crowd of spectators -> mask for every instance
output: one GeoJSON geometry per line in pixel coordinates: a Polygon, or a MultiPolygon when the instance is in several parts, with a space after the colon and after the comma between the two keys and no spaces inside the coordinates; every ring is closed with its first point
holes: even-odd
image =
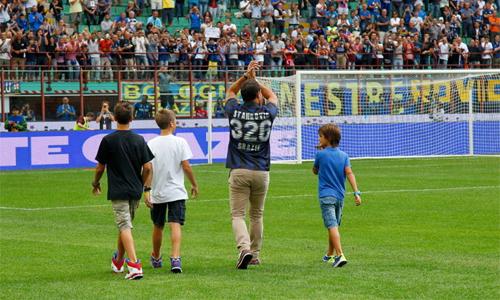
{"type": "Polygon", "coordinates": [[[112,15],[112,0],[0,0],[0,66],[8,78],[20,80],[39,79],[39,69],[54,71],[46,73],[54,80],[78,80],[82,76],[90,80],[116,80],[116,70],[122,70],[124,78],[150,78],[154,75],[147,70],[168,66],[179,71],[171,74],[176,79],[188,79],[191,70],[194,79],[204,79],[208,76],[224,76],[220,70],[241,70],[252,60],[258,61],[266,75],[279,76],[291,73],[298,68],[341,69],[378,68],[391,69],[414,68],[470,68],[500,66],[500,19],[497,15],[498,1],[488,0],[398,0],[394,1],[380,0],[349,1],[343,0],[305,0],[295,1],[273,0],[230,1],[226,0],[136,0],[128,4],[119,15],[112,15]],[[242,28],[237,28],[233,18],[248,19],[242,28]],[[173,26],[182,18],[187,19],[189,25],[183,28],[173,26]],[[69,14],[64,14],[65,5],[69,5],[69,14]]]}

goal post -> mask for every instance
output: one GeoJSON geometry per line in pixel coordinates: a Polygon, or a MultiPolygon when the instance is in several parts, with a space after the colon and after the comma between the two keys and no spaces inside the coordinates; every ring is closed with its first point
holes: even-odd
{"type": "Polygon", "coordinates": [[[352,158],[421,157],[467,155],[500,155],[500,69],[475,69],[471,70],[375,70],[296,71],[295,79],[295,106],[297,142],[296,146],[297,162],[314,159],[317,142],[317,131],[321,125],[332,122],[338,124],[342,131],[341,148],[350,154],[352,158]]]}

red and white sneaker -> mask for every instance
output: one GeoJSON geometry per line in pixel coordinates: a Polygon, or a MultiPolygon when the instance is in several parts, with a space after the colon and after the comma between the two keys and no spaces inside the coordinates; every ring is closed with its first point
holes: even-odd
{"type": "Polygon", "coordinates": [[[122,273],[124,270],[124,264],[125,260],[123,258],[121,261],[117,260],[118,253],[116,252],[114,252],[111,263],[111,267],[113,272],[116,273],[122,273]]]}
{"type": "Polygon", "coordinates": [[[125,277],[125,279],[132,280],[138,280],[142,278],[143,278],[143,274],[142,265],[139,259],[135,264],[128,259],[127,258],[126,262],[128,270],[128,274],[125,277]]]}

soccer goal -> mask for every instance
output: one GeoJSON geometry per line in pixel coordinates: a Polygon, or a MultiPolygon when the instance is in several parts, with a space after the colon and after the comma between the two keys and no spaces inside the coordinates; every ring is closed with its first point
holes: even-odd
{"type": "MultiPolygon", "coordinates": [[[[314,159],[318,142],[318,128],[324,124],[332,122],[340,126],[342,133],[341,148],[354,158],[398,158],[479,155],[500,155],[500,69],[483,69],[479,70],[396,70],[328,71],[299,71],[293,76],[276,78],[258,77],[259,82],[272,88],[279,98],[279,114],[274,123],[271,138],[271,153],[273,162],[288,162],[297,163],[314,159]]],[[[208,144],[212,145],[211,137],[212,130],[209,119],[208,144]]]]}

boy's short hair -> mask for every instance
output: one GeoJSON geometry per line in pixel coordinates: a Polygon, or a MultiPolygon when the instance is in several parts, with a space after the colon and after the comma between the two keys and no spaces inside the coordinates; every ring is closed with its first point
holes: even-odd
{"type": "Polygon", "coordinates": [[[124,125],[128,124],[132,121],[133,113],[133,107],[127,102],[119,102],[114,106],[115,119],[118,123],[124,125]]]}
{"type": "Polygon", "coordinates": [[[160,129],[166,129],[171,126],[171,123],[176,121],[176,117],[174,112],[171,110],[166,109],[162,109],[155,115],[155,120],[160,129]]]}
{"type": "Polygon", "coordinates": [[[318,129],[319,134],[326,138],[333,147],[337,147],[339,145],[341,138],[341,133],[340,128],[336,125],[332,123],[330,123],[322,126],[318,129]]]}
{"type": "Polygon", "coordinates": [[[241,95],[244,102],[248,102],[252,101],[257,98],[258,93],[261,89],[260,84],[254,79],[249,79],[244,82],[241,88],[241,95]]]}

